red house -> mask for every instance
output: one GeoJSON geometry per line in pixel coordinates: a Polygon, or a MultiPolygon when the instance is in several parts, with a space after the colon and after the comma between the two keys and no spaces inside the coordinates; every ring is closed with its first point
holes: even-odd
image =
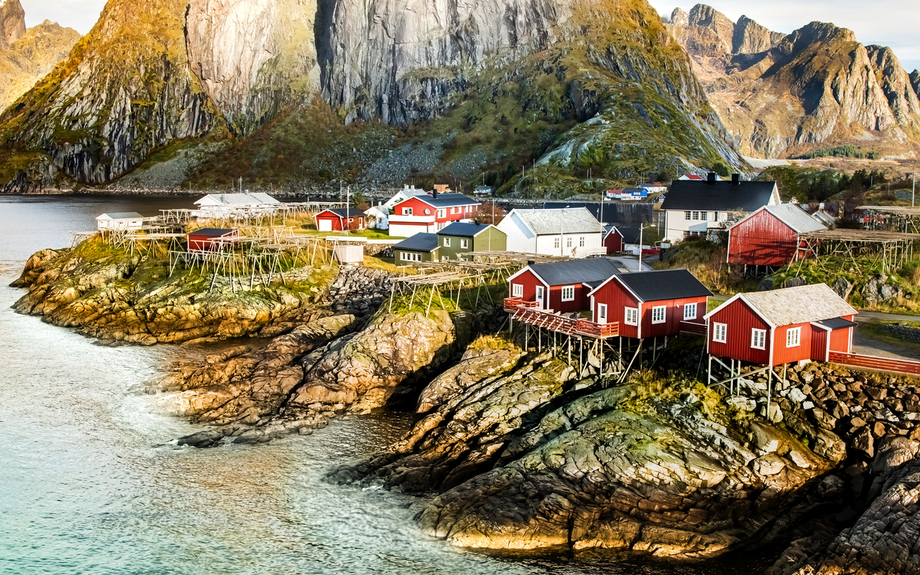
{"type": "Polygon", "coordinates": [[[328,209],[315,215],[315,222],[318,231],[332,231],[361,230],[366,229],[366,218],[364,213],[360,210],[352,208],[340,208],[336,209],[328,209]]]}
{"type": "Polygon", "coordinates": [[[229,239],[239,237],[239,232],[235,229],[204,228],[188,234],[187,239],[187,248],[189,252],[217,251],[221,244],[229,239]]]}
{"type": "Polygon", "coordinates": [[[826,229],[824,225],[815,220],[797,205],[789,204],[763,206],[735,224],[729,230],[727,258],[728,263],[778,268],[789,264],[797,258],[797,249],[800,243],[799,236],[802,234],[826,229]]]}
{"type": "Polygon", "coordinates": [[[708,298],[713,294],[688,271],[683,269],[631,273],[611,276],[589,293],[593,322],[600,324],[619,323],[619,336],[641,339],[651,337],[678,335],[682,330],[682,323],[702,325],[708,298]]]}
{"type": "Polygon", "coordinates": [[[708,323],[708,352],[712,355],[771,367],[803,360],[827,361],[830,352],[850,353],[852,344],[853,319],[857,312],[824,283],[769,291],[738,294],[706,316],[708,323]]]}
{"type": "Polygon", "coordinates": [[[602,283],[615,274],[619,273],[619,269],[607,258],[589,258],[583,259],[529,265],[509,278],[509,298],[517,298],[526,302],[536,302],[536,309],[560,312],[574,312],[587,311],[591,309],[589,294],[593,287],[602,283]]]}
{"type": "Polygon", "coordinates": [[[605,232],[602,243],[606,249],[606,254],[613,254],[625,251],[625,243],[623,234],[615,226],[605,226],[605,232]]]}
{"type": "Polygon", "coordinates": [[[436,192],[431,196],[417,196],[411,197],[393,206],[393,213],[388,217],[390,235],[396,237],[410,237],[418,233],[436,233],[451,223],[463,220],[470,220],[475,217],[477,208],[480,203],[461,194],[453,193],[440,194],[436,192]]]}

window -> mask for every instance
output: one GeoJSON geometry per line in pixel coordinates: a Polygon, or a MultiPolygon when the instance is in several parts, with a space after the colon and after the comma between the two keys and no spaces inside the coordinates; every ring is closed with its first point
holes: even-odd
{"type": "Polygon", "coordinates": [[[460,240],[460,247],[463,248],[468,248],[468,239],[463,238],[463,239],[460,240]]]}
{"type": "Polygon", "coordinates": [[[566,246],[567,248],[571,248],[573,243],[572,238],[571,236],[570,236],[566,238],[566,246]]]}
{"type": "Polygon", "coordinates": [[[450,239],[451,238],[445,237],[444,240],[443,245],[446,247],[450,247],[451,244],[450,239]]]}
{"type": "Polygon", "coordinates": [[[624,323],[628,325],[637,326],[638,324],[638,308],[625,307],[625,314],[624,323]]]}
{"type": "Polygon", "coordinates": [[[523,287],[525,287],[521,284],[512,284],[512,297],[523,297],[523,287]]]}
{"type": "Polygon", "coordinates": [[[425,209],[425,215],[429,215],[431,214],[431,210],[429,209],[425,209]]]}
{"type": "Polygon", "coordinates": [[[700,212],[701,216],[701,220],[706,221],[708,220],[708,212],[707,212],[703,211],[705,212],[700,212]]]}
{"type": "Polygon", "coordinates": [[[584,247],[585,245],[585,240],[584,236],[581,236],[579,239],[579,245],[580,247],[584,247]]]}
{"type": "Polygon", "coordinates": [[[652,310],[652,323],[657,324],[664,323],[666,319],[666,306],[655,306],[652,310]]]}
{"type": "Polygon", "coordinates": [[[413,215],[413,208],[409,207],[404,207],[402,211],[403,215],[405,215],[409,216],[413,215]]]}
{"type": "Polygon", "coordinates": [[[556,249],[560,248],[560,238],[556,237],[555,239],[554,237],[554,246],[556,249]]]}
{"type": "Polygon", "coordinates": [[[766,330],[758,329],[754,328],[752,330],[751,347],[755,349],[765,349],[765,342],[766,330]]]}
{"type": "Polygon", "coordinates": [[[691,220],[691,211],[685,211],[685,220],[691,220]]]}
{"type": "Polygon", "coordinates": [[[797,327],[788,330],[786,336],[786,347],[796,347],[800,345],[801,328],[797,327]]]}
{"type": "Polygon", "coordinates": [[[719,212],[715,211],[714,214],[713,221],[719,221],[719,212]]]}
{"type": "Polygon", "coordinates": [[[421,261],[421,256],[417,253],[401,252],[401,260],[406,261],[421,261]]]}
{"type": "Polygon", "coordinates": [[[684,307],[683,320],[689,320],[696,319],[697,315],[697,303],[693,303],[689,304],[685,304],[684,307]]]}
{"type": "Polygon", "coordinates": [[[563,286],[561,294],[562,292],[561,298],[563,302],[568,301],[574,301],[575,297],[575,286],[563,286]]]}
{"type": "Polygon", "coordinates": [[[453,209],[453,213],[455,214],[459,213],[459,209],[458,207],[454,207],[453,209]]]}
{"type": "Polygon", "coordinates": [[[445,212],[443,209],[439,209],[437,212],[437,217],[440,218],[444,218],[445,216],[445,212]]]}
{"type": "Polygon", "coordinates": [[[607,304],[598,304],[598,308],[597,311],[598,315],[598,319],[597,323],[604,324],[607,322],[607,304]]]}
{"type": "Polygon", "coordinates": [[[699,216],[699,212],[694,210],[692,220],[697,221],[700,219],[699,216]]]}
{"type": "Polygon", "coordinates": [[[727,339],[727,324],[721,323],[713,323],[713,341],[720,343],[726,343],[727,339]]]}

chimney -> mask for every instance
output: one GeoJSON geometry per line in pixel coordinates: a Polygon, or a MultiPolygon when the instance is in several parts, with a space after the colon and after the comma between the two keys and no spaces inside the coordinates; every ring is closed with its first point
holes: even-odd
{"type": "Polygon", "coordinates": [[[535,260],[528,260],[527,263],[528,267],[529,266],[535,265],[535,260]]]}
{"type": "Polygon", "coordinates": [[[437,199],[438,195],[438,190],[436,185],[433,191],[432,196],[435,199],[437,199]]]}
{"type": "Polygon", "coordinates": [[[716,181],[716,173],[714,172],[709,172],[708,175],[707,180],[707,184],[710,185],[714,185],[716,181]]]}
{"type": "Polygon", "coordinates": [[[732,174],[732,185],[735,186],[739,186],[740,184],[740,174],[736,173],[732,174]]]}

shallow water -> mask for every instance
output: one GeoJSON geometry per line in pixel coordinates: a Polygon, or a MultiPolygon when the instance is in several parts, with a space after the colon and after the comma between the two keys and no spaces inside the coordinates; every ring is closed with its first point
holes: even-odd
{"type": "Polygon", "coordinates": [[[199,428],[156,412],[156,396],[143,394],[144,383],[155,378],[173,360],[190,352],[185,347],[106,347],[76,333],[13,312],[10,307],[24,291],[7,287],[32,253],[43,248],[70,245],[69,231],[93,230],[95,216],[105,211],[135,211],[154,216],[161,207],[191,207],[192,198],[110,197],[0,197],[0,574],[173,574],[417,573],[422,574],[645,573],[748,573],[763,561],[698,565],[622,562],[603,554],[567,555],[484,554],[455,549],[421,534],[412,519],[424,500],[378,489],[331,485],[321,479],[332,466],[360,458],[396,439],[410,423],[407,415],[395,414],[344,418],[309,436],[297,436],[256,446],[227,446],[204,450],[177,447],[169,441],[199,428]]]}

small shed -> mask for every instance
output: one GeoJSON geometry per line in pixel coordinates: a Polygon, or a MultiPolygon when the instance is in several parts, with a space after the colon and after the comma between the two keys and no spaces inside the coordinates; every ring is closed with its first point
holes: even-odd
{"type": "Polygon", "coordinates": [[[713,294],[686,269],[676,269],[622,274],[612,276],[589,293],[593,321],[600,324],[619,323],[619,332],[621,336],[641,339],[649,337],[672,336],[681,333],[681,322],[702,324],[707,305],[708,297],[713,294]]]}
{"type": "Polygon", "coordinates": [[[363,211],[353,208],[338,208],[336,209],[328,209],[318,213],[314,217],[316,225],[318,231],[323,232],[352,230],[353,231],[366,229],[366,217],[363,211]]]}
{"type": "Polygon", "coordinates": [[[623,252],[625,249],[625,245],[623,233],[615,226],[605,226],[605,233],[603,241],[607,254],[614,254],[623,252]]]}
{"type": "Polygon", "coordinates": [[[728,238],[727,263],[778,268],[789,264],[798,258],[801,234],[827,229],[797,205],[789,204],[763,206],[729,228],[728,238]]]}
{"type": "Polygon", "coordinates": [[[364,258],[364,249],[363,245],[349,245],[336,245],[333,249],[334,258],[343,264],[354,263],[362,263],[364,258]]]}
{"type": "Polygon", "coordinates": [[[576,312],[587,311],[591,308],[588,294],[592,289],[620,271],[618,267],[609,259],[601,257],[529,265],[509,278],[509,297],[518,298],[526,302],[534,302],[537,309],[564,312],[576,312]]]}
{"type": "Polygon", "coordinates": [[[439,243],[439,239],[437,234],[429,233],[418,233],[394,245],[394,261],[397,266],[402,266],[411,265],[415,263],[436,261],[438,259],[439,243]]]}
{"type": "Polygon", "coordinates": [[[96,217],[97,225],[97,230],[135,230],[140,229],[143,225],[143,216],[136,212],[116,212],[112,213],[104,213],[96,217]]]}
{"type": "Polygon", "coordinates": [[[711,355],[770,367],[804,360],[827,361],[830,352],[851,353],[854,321],[857,311],[825,284],[814,284],[776,290],[738,294],[706,316],[708,323],[708,350],[711,355]]]}
{"type": "Polygon", "coordinates": [[[507,235],[493,225],[477,223],[456,222],[447,226],[437,233],[439,240],[439,257],[443,260],[455,260],[462,259],[462,254],[481,251],[505,251],[507,244],[507,235]]]}
{"type": "Polygon", "coordinates": [[[213,251],[217,250],[223,241],[232,238],[239,237],[239,232],[235,229],[203,228],[188,234],[187,239],[187,248],[189,252],[194,252],[213,251]]]}

